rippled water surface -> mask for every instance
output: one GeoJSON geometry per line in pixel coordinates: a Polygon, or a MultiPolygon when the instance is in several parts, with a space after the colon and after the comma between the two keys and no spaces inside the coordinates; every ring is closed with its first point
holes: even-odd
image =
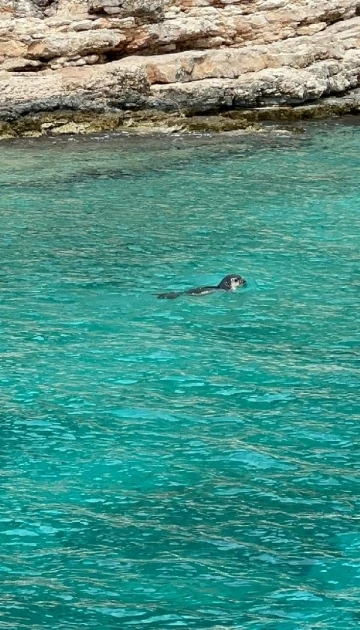
{"type": "Polygon", "coordinates": [[[207,138],[159,137],[28,141],[1,145],[0,381],[1,395],[0,628],[32,629],[47,628],[81,629],[168,628],[271,630],[341,630],[360,627],[359,399],[360,183],[359,128],[332,124],[308,128],[305,135],[207,138]],[[153,293],[216,282],[233,271],[248,279],[246,290],[170,301],[157,300],[153,293]]]}

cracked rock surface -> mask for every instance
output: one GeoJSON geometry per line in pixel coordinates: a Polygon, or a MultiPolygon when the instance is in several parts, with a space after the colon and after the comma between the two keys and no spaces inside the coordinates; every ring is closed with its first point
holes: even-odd
{"type": "MultiPolygon", "coordinates": [[[[360,0],[0,0],[0,115],[2,120],[11,121],[21,116],[64,109],[99,112],[150,110],[196,115],[231,109],[277,106],[297,106],[328,97],[357,94],[360,78],[360,0]]],[[[358,101],[354,96],[354,111],[358,101]]]]}

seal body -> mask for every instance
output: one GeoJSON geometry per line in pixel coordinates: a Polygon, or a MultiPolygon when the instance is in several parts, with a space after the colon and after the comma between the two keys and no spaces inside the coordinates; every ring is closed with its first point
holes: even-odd
{"type": "Polygon", "coordinates": [[[198,287],[179,292],[174,292],[162,293],[157,295],[158,299],[174,299],[182,295],[197,296],[206,295],[220,290],[227,291],[234,291],[241,286],[245,286],[246,282],[240,275],[231,274],[224,277],[218,285],[214,286],[210,286],[198,287]]]}

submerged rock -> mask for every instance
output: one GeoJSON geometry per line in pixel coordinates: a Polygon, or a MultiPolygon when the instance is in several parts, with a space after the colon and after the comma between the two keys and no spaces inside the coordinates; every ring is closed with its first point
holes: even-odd
{"type": "Polygon", "coordinates": [[[181,132],[188,133],[255,132],[273,131],[289,133],[302,133],[306,130],[298,122],[331,117],[358,112],[360,107],[360,93],[347,98],[346,103],[337,98],[315,104],[294,107],[272,107],[225,111],[217,114],[205,115],[190,115],[146,109],[137,111],[129,110],[120,111],[116,110],[100,113],[95,111],[66,109],[47,112],[29,113],[15,117],[8,121],[0,121],[0,139],[8,139],[22,137],[54,136],[78,134],[90,134],[106,132],[151,132],[170,133],[181,132]]]}

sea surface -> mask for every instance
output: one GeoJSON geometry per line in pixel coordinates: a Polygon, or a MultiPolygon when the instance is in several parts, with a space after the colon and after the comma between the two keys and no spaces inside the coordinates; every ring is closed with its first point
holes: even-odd
{"type": "Polygon", "coordinates": [[[336,122],[308,126],[303,134],[279,133],[212,136],[127,136],[11,141],[1,144],[0,165],[0,629],[136,629],[347,630],[360,628],[360,317],[360,127],[336,122]],[[227,273],[240,273],[249,281],[246,289],[231,293],[220,292],[200,298],[156,299],[155,293],[218,282],[227,273]]]}

